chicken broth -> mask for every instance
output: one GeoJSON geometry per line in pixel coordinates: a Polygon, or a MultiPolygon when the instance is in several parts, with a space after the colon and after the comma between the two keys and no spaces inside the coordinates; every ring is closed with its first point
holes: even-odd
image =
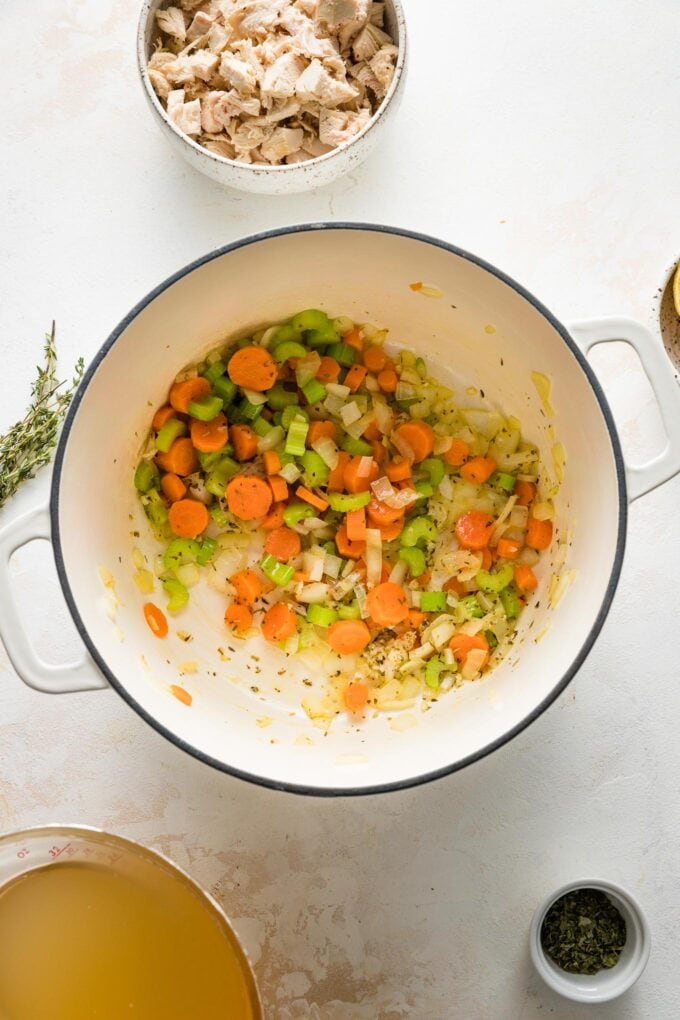
{"type": "Polygon", "coordinates": [[[0,888],[0,1020],[120,1020],[124,1015],[149,1020],[258,1020],[261,1016],[246,959],[224,920],[189,880],[161,861],[141,855],[121,855],[121,863],[111,867],[89,862],[64,861],[29,871],[0,888]]]}

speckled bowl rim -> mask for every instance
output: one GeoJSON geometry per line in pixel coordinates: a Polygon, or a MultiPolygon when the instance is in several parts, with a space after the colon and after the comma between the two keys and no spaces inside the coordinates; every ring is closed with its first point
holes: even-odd
{"type": "MultiPolygon", "coordinates": [[[[638,901],[629,891],[617,884],[605,879],[592,878],[573,881],[564,884],[545,898],[535,912],[530,926],[529,945],[532,962],[536,970],[545,983],[563,997],[576,1002],[596,1004],[613,1000],[629,990],[641,976],[647,964],[651,949],[651,934],[646,917],[638,901]],[[598,992],[587,985],[582,976],[559,970],[549,963],[541,944],[540,933],[544,918],[551,906],[562,896],[571,891],[587,888],[600,890],[623,903],[634,920],[632,954],[626,962],[618,964],[608,972],[609,977],[604,988],[598,992]]],[[[630,925],[627,929],[627,944],[631,936],[630,925]]]]}
{"type": "Polygon", "coordinates": [[[399,52],[394,75],[387,94],[364,128],[350,140],[342,143],[330,152],[300,163],[276,165],[248,164],[221,156],[203,147],[181,131],[167,115],[150,82],[147,69],[147,57],[145,41],[147,25],[152,15],[152,6],[156,0],[144,0],[138,21],[137,42],[137,64],[142,84],[155,114],[159,117],[161,124],[170,130],[179,140],[215,163],[249,172],[255,176],[286,175],[290,176],[308,168],[325,164],[353,147],[373,129],[387,112],[403,80],[407,56],[408,44],[405,14],[401,0],[390,0],[393,6],[398,28],[398,38],[396,42],[399,52]]]}

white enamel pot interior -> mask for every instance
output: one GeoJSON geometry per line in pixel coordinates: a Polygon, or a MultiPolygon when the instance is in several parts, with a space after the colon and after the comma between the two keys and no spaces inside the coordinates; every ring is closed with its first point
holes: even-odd
{"type": "MultiPolygon", "coordinates": [[[[318,794],[367,793],[408,786],[451,772],[497,748],[539,716],[579,669],[605,619],[616,585],[623,556],[627,502],[625,473],[615,429],[600,388],[578,346],[562,326],[528,293],[489,265],[440,241],[395,230],[361,225],[318,225],[290,228],[236,242],[188,267],[158,287],[116,329],[93,362],[71,408],[58,451],[51,499],[51,532],[60,579],[74,620],[100,671],[130,705],[170,740],[214,767],[272,787],[318,794]],[[207,587],[193,589],[190,607],[172,624],[193,635],[187,644],[173,633],[162,642],[152,635],[142,616],[142,598],[132,582],[131,548],[157,552],[136,499],[131,477],[152,409],[163,403],[176,372],[227,337],[237,337],[310,305],[389,328],[390,344],[406,346],[427,359],[431,372],[452,386],[463,405],[496,407],[520,417],[524,435],[537,443],[547,466],[556,437],[568,455],[564,481],[556,500],[556,525],[572,532],[567,565],[576,578],[555,611],[549,607],[550,555],[540,565],[540,587],[520,622],[520,638],[509,657],[488,677],[447,694],[431,709],[364,719],[338,716],[326,734],[301,709],[301,698],[321,688],[318,673],[255,638],[245,644],[229,639],[222,622],[226,598],[207,587]],[[554,417],[549,418],[529,375],[540,371],[553,380],[554,417]],[[100,565],[112,573],[118,602],[114,622],[107,614],[111,600],[101,582],[100,565]],[[168,685],[180,682],[193,694],[189,709],[169,694],[168,685]],[[416,280],[440,287],[443,298],[428,298],[408,287],[416,280]],[[482,391],[483,400],[466,392],[470,386],[482,391]]],[[[92,662],[48,675],[15,636],[22,626],[8,608],[2,633],[17,669],[34,686],[49,690],[92,686],[92,662]]],[[[680,440],[650,467],[631,477],[636,496],[678,470],[680,440]]],[[[577,328],[583,348],[622,335],[637,345],[634,324],[621,321],[577,328]]],[[[39,511],[0,546],[0,554],[50,530],[39,511]]],[[[664,382],[665,411],[677,394],[664,382]]]]}

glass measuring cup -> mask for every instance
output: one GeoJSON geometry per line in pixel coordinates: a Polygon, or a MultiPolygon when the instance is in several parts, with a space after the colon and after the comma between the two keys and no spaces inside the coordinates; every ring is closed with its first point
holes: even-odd
{"type": "MultiPolygon", "coordinates": [[[[217,1010],[213,1004],[209,1011],[191,1010],[195,1020],[244,1018],[262,1020],[262,1007],[249,961],[220,906],[184,872],[164,856],[133,841],[92,828],[65,825],[34,828],[0,836],[0,939],[4,945],[0,971],[0,1015],[23,1020],[36,1016],[36,1002],[24,1003],[23,985],[17,977],[30,953],[29,982],[50,983],[49,968],[61,951],[71,982],[54,995],[63,1005],[50,1004],[48,1012],[39,1012],[46,1018],[120,1015],[98,1011],[103,999],[108,1003],[109,985],[98,984],[91,960],[114,973],[115,994],[130,993],[129,1008],[137,1007],[145,1017],[186,1015],[173,1003],[176,1012],[157,1013],[156,990],[176,980],[177,969],[183,966],[194,983],[200,979],[200,965],[184,956],[178,939],[176,955],[174,941],[182,923],[187,920],[187,939],[194,930],[209,941],[196,946],[207,946],[206,968],[210,960],[213,995],[219,995],[217,1010]],[[47,922],[40,914],[45,889],[54,895],[55,886],[62,897],[57,928],[54,897],[48,898],[52,911],[47,922]],[[117,894],[111,916],[106,913],[101,897],[91,893],[103,887],[117,894]],[[136,961],[133,974],[116,964],[119,947],[120,959],[136,961]],[[164,941],[149,939],[149,915],[164,941]],[[117,908],[123,898],[131,909],[117,908]],[[81,897],[83,875],[87,891],[81,897]],[[71,886],[74,876],[82,885],[71,886]],[[159,959],[166,970],[159,972],[159,959]]],[[[188,978],[181,987],[181,994],[196,994],[188,978]]]]}

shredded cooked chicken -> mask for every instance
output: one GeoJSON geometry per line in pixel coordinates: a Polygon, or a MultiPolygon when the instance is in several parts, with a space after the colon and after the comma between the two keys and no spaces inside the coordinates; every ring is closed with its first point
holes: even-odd
{"type": "Polygon", "coordinates": [[[150,84],[178,128],[211,152],[246,163],[277,165],[298,163],[318,157],[355,137],[366,125],[386,95],[394,74],[399,50],[384,28],[385,3],[372,0],[176,0],[156,13],[158,40],[148,66],[150,84]]]}

